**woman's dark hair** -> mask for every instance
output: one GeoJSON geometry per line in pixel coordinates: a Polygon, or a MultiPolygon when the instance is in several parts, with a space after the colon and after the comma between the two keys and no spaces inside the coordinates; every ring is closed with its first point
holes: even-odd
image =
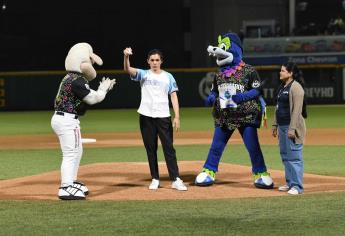
{"type": "MultiPolygon", "coordinates": [[[[305,82],[304,80],[302,71],[298,68],[297,64],[293,62],[288,62],[283,65],[290,74],[292,71],[292,76],[294,80],[300,83],[303,89],[305,88],[305,82]]],[[[307,118],[307,108],[306,95],[304,95],[303,105],[302,110],[302,116],[305,118],[307,118]]]]}
{"type": "Polygon", "coordinates": [[[302,71],[298,68],[297,64],[293,62],[288,62],[283,65],[290,74],[292,71],[292,75],[293,79],[300,83],[303,88],[305,87],[305,82],[304,80],[302,71]]]}
{"type": "Polygon", "coordinates": [[[148,52],[148,57],[149,59],[151,55],[153,55],[158,54],[160,57],[161,61],[163,61],[163,54],[160,50],[156,49],[152,49],[152,50],[148,52]]]}

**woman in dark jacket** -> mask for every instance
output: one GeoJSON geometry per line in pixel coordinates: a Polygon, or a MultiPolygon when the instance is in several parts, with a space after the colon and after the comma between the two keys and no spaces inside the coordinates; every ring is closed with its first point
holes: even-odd
{"type": "Polygon", "coordinates": [[[303,185],[304,161],[303,160],[302,152],[306,131],[305,121],[302,113],[305,114],[305,110],[303,113],[304,93],[304,85],[302,76],[300,71],[295,63],[290,62],[281,66],[280,75],[280,80],[282,83],[277,94],[277,104],[273,121],[272,135],[276,137],[278,133],[280,153],[285,169],[286,184],[279,187],[279,191],[286,191],[290,194],[295,195],[301,194],[304,190],[303,185]]]}

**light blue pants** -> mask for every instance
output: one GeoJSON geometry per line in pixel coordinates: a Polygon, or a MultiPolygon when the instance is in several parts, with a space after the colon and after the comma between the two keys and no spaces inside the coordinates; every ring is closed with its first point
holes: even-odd
{"type": "Polygon", "coordinates": [[[295,187],[301,194],[303,191],[303,185],[304,163],[302,154],[303,144],[297,144],[292,140],[288,138],[288,126],[278,126],[280,153],[285,169],[285,174],[286,182],[289,187],[295,187]]]}

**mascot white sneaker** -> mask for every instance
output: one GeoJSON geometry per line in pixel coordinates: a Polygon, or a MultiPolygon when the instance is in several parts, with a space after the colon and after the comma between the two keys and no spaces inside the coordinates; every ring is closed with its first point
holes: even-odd
{"type": "Polygon", "coordinates": [[[273,180],[268,172],[261,172],[263,173],[253,174],[254,182],[254,186],[261,189],[272,189],[274,186],[273,180]]]}
{"type": "Polygon", "coordinates": [[[91,105],[101,102],[116,83],[115,79],[111,80],[107,78],[102,79],[97,90],[92,90],[89,86],[89,82],[96,78],[97,73],[93,66],[94,63],[101,65],[103,64],[102,59],[94,53],[92,47],[87,43],[78,43],[72,47],[69,51],[65,61],[65,66],[67,74],[62,80],[59,87],[54,103],[55,112],[51,120],[51,125],[59,140],[63,157],[61,167],[61,186],[58,192],[58,197],[63,200],[83,200],[89,193],[89,189],[81,182],[77,181],[77,176],[81,158],[82,158],[83,149],[81,141],[80,124],[79,117],[85,114],[86,110],[86,104],[91,105]]]}
{"type": "Polygon", "coordinates": [[[211,170],[206,169],[208,168],[203,168],[202,172],[198,174],[195,180],[195,185],[200,186],[209,186],[214,184],[215,180],[215,172],[211,170]]]}

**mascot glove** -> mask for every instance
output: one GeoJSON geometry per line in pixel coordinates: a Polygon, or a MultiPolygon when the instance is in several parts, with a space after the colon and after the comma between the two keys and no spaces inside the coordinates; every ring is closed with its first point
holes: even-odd
{"type": "Polygon", "coordinates": [[[115,80],[111,80],[108,78],[103,77],[102,81],[101,81],[99,86],[98,89],[103,90],[101,91],[107,92],[112,89],[115,83],[115,80]]]}
{"type": "Polygon", "coordinates": [[[243,93],[238,93],[234,95],[232,95],[232,99],[235,103],[239,104],[243,102],[244,101],[243,97],[244,97],[243,93]]]}
{"type": "Polygon", "coordinates": [[[238,93],[232,96],[232,100],[236,103],[238,104],[249,101],[255,99],[258,95],[259,97],[260,93],[259,90],[255,89],[252,89],[248,91],[243,93],[238,93]]]}
{"type": "Polygon", "coordinates": [[[216,92],[212,91],[211,92],[205,101],[205,106],[212,106],[216,100],[218,96],[218,94],[216,92]]]}
{"type": "Polygon", "coordinates": [[[110,84],[109,91],[113,89],[113,88],[116,83],[116,79],[114,79],[110,80],[111,83],[110,84]]]}

